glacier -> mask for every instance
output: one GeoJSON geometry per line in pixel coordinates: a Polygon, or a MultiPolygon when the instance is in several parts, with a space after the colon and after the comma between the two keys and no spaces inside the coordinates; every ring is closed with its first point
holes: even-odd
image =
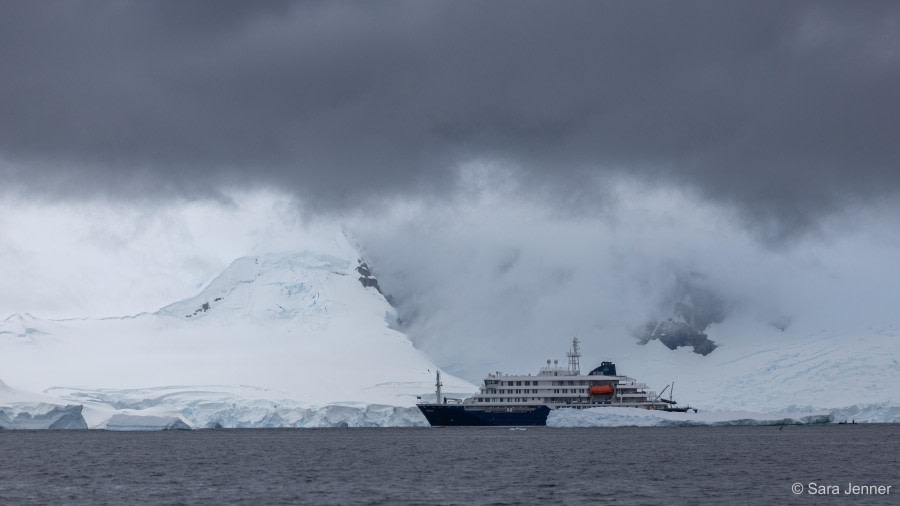
{"type": "Polygon", "coordinates": [[[428,426],[427,422],[416,407],[378,404],[363,402],[318,405],[293,399],[283,392],[251,386],[176,386],[139,389],[116,389],[94,390],[75,388],[50,388],[47,393],[67,402],[83,405],[86,420],[91,427],[107,428],[110,417],[119,414],[180,418],[193,428],[264,428],[287,427],[317,428],[322,427],[369,427],[390,426],[399,427],[428,426]]]}

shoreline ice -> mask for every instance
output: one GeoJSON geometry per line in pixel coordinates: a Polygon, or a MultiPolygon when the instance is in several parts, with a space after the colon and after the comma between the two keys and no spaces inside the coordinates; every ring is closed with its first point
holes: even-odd
{"type": "Polygon", "coordinates": [[[688,413],[657,411],[629,408],[608,408],[604,407],[581,410],[563,408],[551,412],[546,423],[551,427],[642,427],[691,426],[742,426],[765,425],[800,425],[830,423],[834,418],[831,410],[810,410],[806,412],[786,411],[770,413],[759,413],[747,411],[733,411],[688,413]]]}

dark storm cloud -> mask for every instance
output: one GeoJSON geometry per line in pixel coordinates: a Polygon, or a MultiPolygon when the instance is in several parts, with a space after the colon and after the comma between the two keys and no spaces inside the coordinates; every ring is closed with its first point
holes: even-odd
{"type": "Polygon", "coordinates": [[[596,175],[626,173],[645,180],[695,188],[707,197],[737,205],[758,223],[784,230],[801,228],[852,200],[891,195],[900,185],[900,49],[900,4],[893,2],[226,2],[67,2],[4,2],[0,7],[0,152],[7,160],[8,179],[32,189],[76,194],[195,192],[224,185],[273,184],[330,206],[348,205],[359,198],[426,191],[439,193],[453,184],[458,164],[474,160],[499,160],[512,167],[529,187],[566,191],[596,175]]]}

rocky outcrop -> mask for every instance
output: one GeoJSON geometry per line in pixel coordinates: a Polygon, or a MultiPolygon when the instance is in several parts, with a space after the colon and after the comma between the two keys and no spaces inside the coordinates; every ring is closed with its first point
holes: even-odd
{"type": "Polygon", "coordinates": [[[359,260],[359,264],[356,270],[361,275],[359,278],[360,283],[365,287],[374,287],[379,293],[383,293],[382,292],[378,283],[377,279],[373,276],[369,267],[366,262],[359,260]]]}
{"type": "Polygon", "coordinates": [[[663,321],[650,321],[638,332],[639,344],[646,344],[652,340],[658,340],[670,349],[674,350],[679,347],[686,346],[692,347],[694,352],[705,356],[715,350],[717,346],[714,341],[710,340],[707,334],[696,329],[686,322],[670,319],[663,321]]]}
{"type": "Polygon", "coordinates": [[[682,347],[692,347],[694,352],[706,356],[717,348],[715,342],[709,339],[705,331],[710,325],[723,322],[729,313],[730,305],[727,298],[715,290],[704,275],[694,272],[677,272],[675,276],[675,282],[661,309],[660,314],[671,315],[666,319],[658,318],[651,319],[634,333],[641,344],[646,344],[652,340],[658,340],[670,349],[682,347]]]}

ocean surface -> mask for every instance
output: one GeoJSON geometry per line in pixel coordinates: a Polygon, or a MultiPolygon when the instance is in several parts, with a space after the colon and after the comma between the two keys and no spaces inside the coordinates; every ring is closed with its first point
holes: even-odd
{"type": "Polygon", "coordinates": [[[859,424],[771,427],[573,428],[441,428],[353,429],[252,429],[155,432],[53,431],[0,431],[0,504],[467,504],[900,504],[900,424],[859,424]],[[848,484],[893,486],[889,495],[843,494],[848,484]],[[810,484],[839,487],[838,495],[810,494],[810,484]],[[799,495],[791,491],[797,482],[803,488],[799,495]]]}

